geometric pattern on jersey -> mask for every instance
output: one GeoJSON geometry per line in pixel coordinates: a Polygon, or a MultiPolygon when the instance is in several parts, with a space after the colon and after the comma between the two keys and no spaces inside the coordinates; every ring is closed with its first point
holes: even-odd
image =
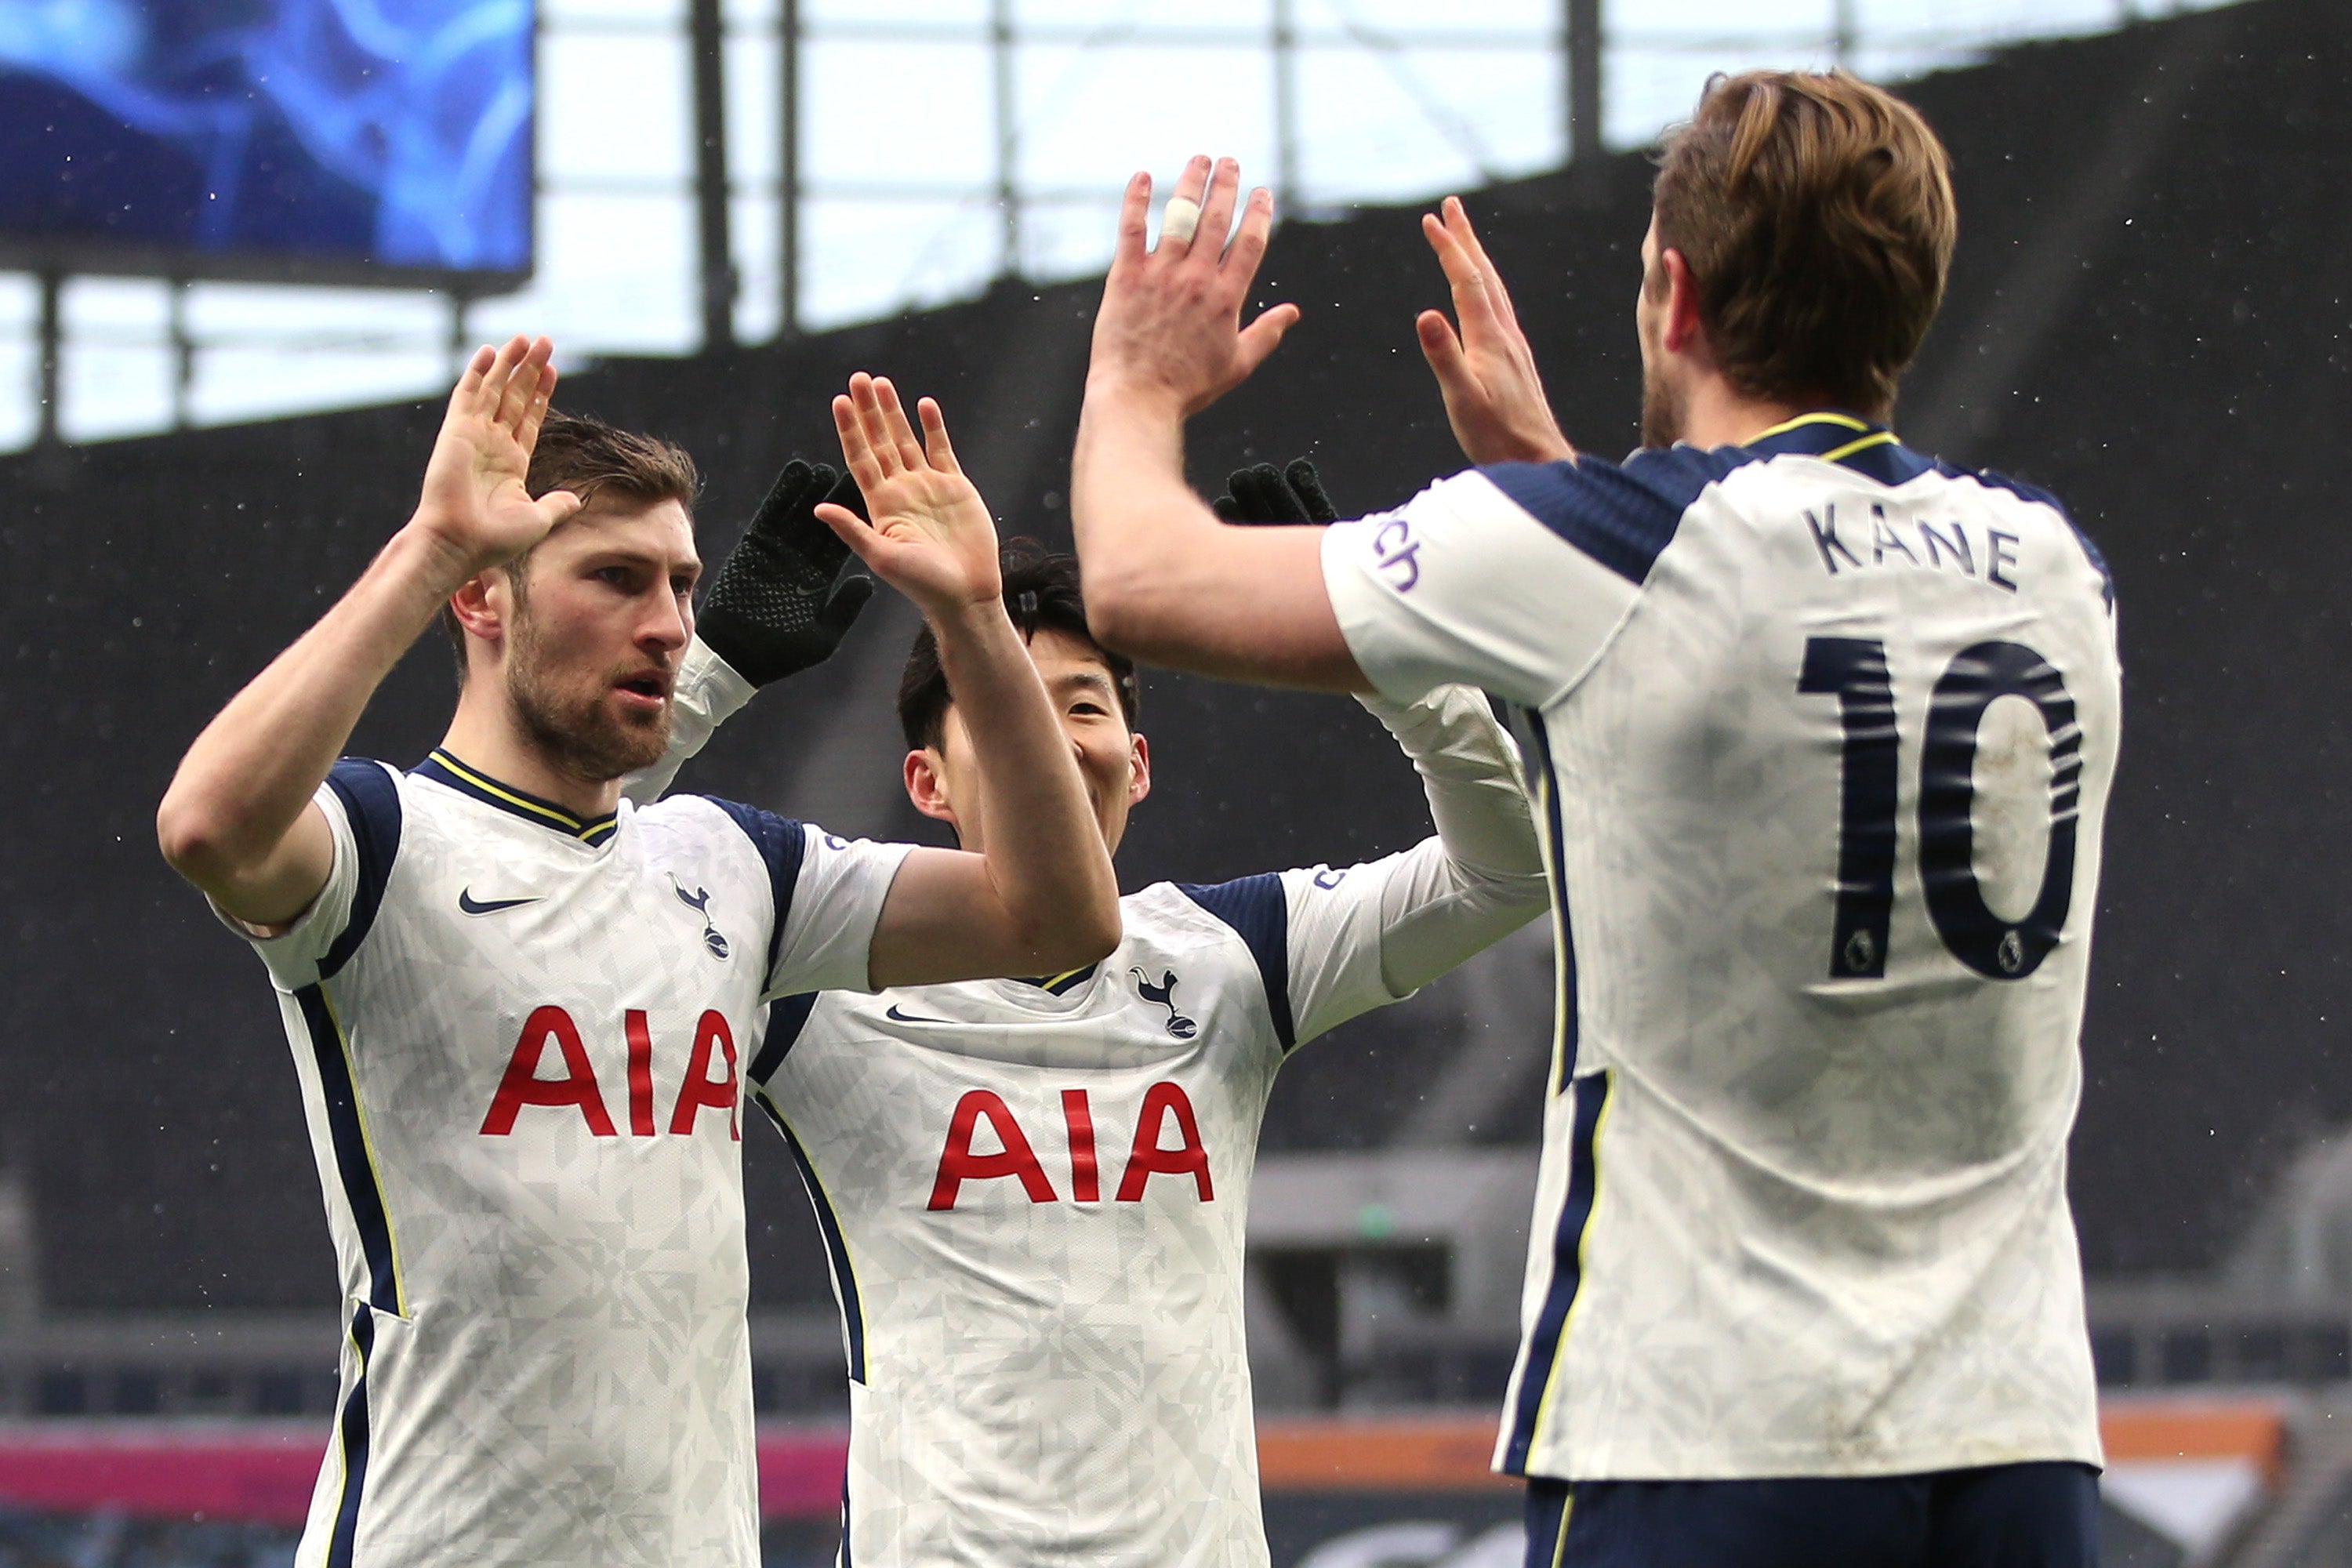
{"type": "Polygon", "coordinates": [[[756,1564],[758,1551],[740,1162],[740,1054],[766,1003],[783,992],[863,984],[872,929],[904,847],[847,843],[749,808],[688,795],[587,821],[440,752],[411,774],[346,758],[315,795],[335,844],[328,885],[292,928],[253,943],[271,973],[295,1059],[345,1299],[339,1408],[297,1563],[332,1565],[756,1564]]]}
{"type": "Polygon", "coordinates": [[[1202,888],[1158,884],[1123,899],[1121,945],[1093,968],[1042,984],[1007,979],[791,999],[773,1007],[752,1089],[783,1132],[806,1182],[834,1268],[853,1386],[843,1554],[864,1568],[1064,1562],[1151,1568],[1265,1568],[1241,1271],[1248,1192],[1264,1108],[1294,1032],[1303,1040],[1393,997],[1381,980],[1381,898],[1402,856],[1339,872],[1318,867],[1202,888]]]}
{"type": "Polygon", "coordinates": [[[1360,668],[1391,699],[1468,680],[1516,705],[1554,894],[1555,1046],[1521,1326],[1495,1462],[1509,1472],[1577,1480],[1896,1474],[2031,1460],[2100,1461],[2079,1262],[2063,1184],[2104,817],[2121,711],[2110,581],[2095,552],[2046,492],[1922,458],[1869,421],[1830,412],[1790,421],[1742,447],[1491,468],[1440,481],[1400,510],[1330,529],[1322,559],[1332,604],[1360,668]]]}

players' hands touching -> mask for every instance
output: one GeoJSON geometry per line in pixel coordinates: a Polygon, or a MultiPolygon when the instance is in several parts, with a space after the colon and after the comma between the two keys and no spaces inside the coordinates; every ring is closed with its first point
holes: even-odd
{"type": "Polygon", "coordinates": [[[420,502],[412,522],[448,553],[459,580],[515,558],[581,508],[572,492],[558,490],[533,500],[526,488],[527,470],[557,381],[550,339],[517,336],[495,351],[487,345],[476,351],[451,398],[427,468],[420,502]]]}
{"type": "Polygon", "coordinates": [[[1116,249],[1093,335],[1088,386],[1164,400],[1181,417],[1197,412],[1243,381],[1269,355],[1299,312],[1287,303],[1268,309],[1244,328],[1239,318],[1267,245],[1273,216],[1272,195],[1262,188],[1251,192],[1229,246],[1240,181],[1238,163],[1196,156],[1180,177],[1156,247],[1145,247],[1152,184],[1148,173],[1130,179],[1120,216],[1116,249]]]}
{"type": "Polygon", "coordinates": [[[1449,281],[1460,333],[1439,310],[1425,310],[1415,321],[1420,345],[1439,384],[1450,423],[1465,455],[1475,463],[1561,460],[1575,457],[1549,409],[1529,346],[1498,272],[1483,249],[1459,197],[1448,196],[1442,215],[1423,215],[1423,229],[1449,281]]]}
{"type": "Polygon", "coordinates": [[[956,461],[938,404],[926,396],[919,404],[919,440],[890,381],[860,373],[852,377],[848,395],[835,398],[833,409],[845,462],[864,498],[871,523],[845,506],[825,501],[815,513],[876,573],[936,618],[1001,600],[998,540],[987,506],[956,461]]]}

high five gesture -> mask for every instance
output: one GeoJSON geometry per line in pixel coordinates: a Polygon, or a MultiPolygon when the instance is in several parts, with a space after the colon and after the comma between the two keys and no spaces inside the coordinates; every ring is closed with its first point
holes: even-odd
{"type": "Polygon", "coordinates": [[[1527,337],[1520,327],[1502,278],[1484,249],[1459,197],[1447,196],[1441,215],[1423,215],[1423,230],[1447,277],[1459,330],[1438,310],[1424,310],[1415,321],[1420,346],[1438,382],[1452,428],[1465,456],[1476,463],[1562,460],[1575,456],[1549,405],[1527,337]]]}
{"type": "Polygon", "coordinates": [[[325,884],[334,858],[330,829],[311,801],[378,685],[460,584],[527,551],[581,508],[576,496],[559,490],[531,499],[524,480],[556,381],[549,340],[517,337],[498,350],[478,349],[455,390],[432,454],[416,511],[340,602],[230,701],[190,747],[158,812],[159,843],[168,861],[231,915],[260,928],[278,927],[302,914],[325,884]]]}
{"type": "Polygon", "coordinates": [[[1241,177],[1237,162],[1195,156],[1179,179],[1157,247],[1145,247],[1152,182],[1145,172],[1132,177],[1125,194],[1116,247],[1093,337],[1089,385],[1114,385],[1141,396],[1165,398],[1183,418],[1197,413],[1244,380],[1268,356],[1300,313],[1293,304],[1276,305],[1243,327],[1239,317],[1267,246],[1273,219],[1273,195],[1262,187],[1250,193],[1229,246],[1241,177]]]}
{"type": "Polygon", "coordinates": [[[922,434],[919,440],[892,383],[860,373],[853,377],[848,395],[836,396],[832,406],[846,464],[867,504],[871,523],[846,507],[827,501],[815,511],[875,572],[931,615],[992,603],[1001,594],[997,538],[986,504],[957,463],[939,405],[927,396],[917,404],[922,434]]]}
{"type": "Polygon", "coordinates": [[[446,545],[467,565],[466,576],[511,560],[525,552],[580,509],[580,500],[562,489],[534,500],[526,490],[527,469],[557,381],[550,339],[516,337],[498,350],[478,348],[454,391],[428,464],[413,526],[446,545]]]}

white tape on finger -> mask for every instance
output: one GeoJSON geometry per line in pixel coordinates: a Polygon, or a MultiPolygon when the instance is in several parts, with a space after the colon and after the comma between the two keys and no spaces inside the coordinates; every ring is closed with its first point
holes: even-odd
{"type": "Polygon", "coordinates": [[[1202,211],[1200,205],[1190,198],[1176,196],[1168,201],[1163,211],[1160,231],[1161,240],[1172,239],[1188,243],[1192,238],[1198,227],[1202,211]]]}

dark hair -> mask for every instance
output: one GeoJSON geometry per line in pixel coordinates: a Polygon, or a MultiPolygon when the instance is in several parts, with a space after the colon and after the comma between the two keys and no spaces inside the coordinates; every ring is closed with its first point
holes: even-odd
{"type": "MultiPolygon", "coordinates": [[[[623,431],[596,418],[550,412],[544,420],[526,477],[526,489],[535,499],[557,489],[570,490],[587,506],[604,494],[615,494],[648,506],[675,500],[690,511],[701,488],[700,475],[691,457],[682,448],[662,438],[623,431]]],[[[445,603],[439,617],[456,652],[459,682],[466,679],[465,637],[452,608],[445,603]]],[[[505,565],[519,602],[522,596],[530,551],[505,565]]]]}
{"type": "MultiPolygon", "coordinates": [[[[1132,729],[1139,710],[1139,691],[1132,660],[1101,647],[1088,630],[1076,556],[1051,552],[1032,538],[1013,538],[1002,545],[1000,561],[1006,613],[1026,642],[1043,628],[1059,631],[1082,642],[1109,670],[1126,721],[1132,729]]],[[[943,737],[946,710],[952,700],[931,629],[926,625],[917,635],[903,670],[896,708],[909,749],[939,746],[943,737]]]]}
{"type": "Polygon", "coordinates": [[[1819,397],[1877,420],[1890,416],[1900,375],[1908,368],[1940,305],[1958,230],[1946,151],[1915,108],[1840,69],[1824,74],[1764,70],[1711,78],[1690,123],[1675,128],[1664,142],[1654,195],[1658,247],[1680,251],[1688,265],[1709,340],[1727,380],[1748,395],[1796,403],[1819,397]]]}

